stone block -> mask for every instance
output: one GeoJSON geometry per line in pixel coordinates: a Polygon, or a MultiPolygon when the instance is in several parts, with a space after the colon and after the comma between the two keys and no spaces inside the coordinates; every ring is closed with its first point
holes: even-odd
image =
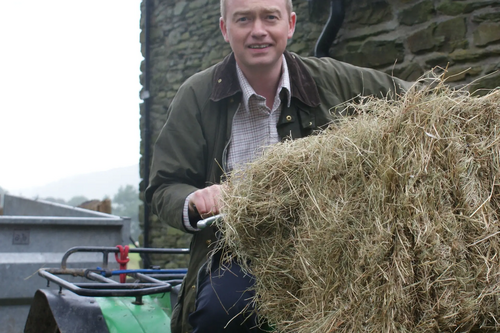
{"type": "Polygon", "coordinates": [[[418,31],[411,35],[407,39],[408,47],[412,53],[418,53],[422,51],[426,51],[431,50],[436,46],[436,40],[434,37],[434,31],[436,27],[436,23],[432,23],[426,28],[418,31]]]}
{"type": "Polygon", "coordinates": [[[346,19],[347,22],[351,22],[356,25],[360,25],[369,26],[382,23],[393,19],[392,8],[390,4],[383,0],[373,1],[368,0],[364,0],[356,4],[355,8],[351,11],[346,19]]]}
{"type": "Polygon", "coordinates": [[[424,71],[420,65],[416,62],[410,62],[409,64],[401,66],[397,68],[386,70],[387,75],[388,74],[393,75],[404,80],[411,81],[415,81],[423,75],[424,71]]]}
{"type": "Polygon", "coordinates": [[[438,40],[440,39],[444,42],[440,45],[439,50],[446,52],[451,52],[457,47],[455,42],[466,40],[467,27],[465,18],[461,17],[456,17],[437,24],[434,33],[434,37],[438,40]]]}
{"type": "Polygon", "coordinates": [[[480,24],[474,32],[474,44],[477,46],[485,46],[491,43],[495,42],[500,41],[500,22],[485,22],[480,24]]]}
{"type": "Polygon", "coordinates": [[[474,81],[474,83],[470,85],[469,91],[475,95],[483,95],[487,94],[490,90],[500,88],[500,70],[490,74],[480,79],[474,81]]]}
{"type": "Polygon", "coordinates": [[[492,8],[490,11],[483,13],[476,14],[472,16],[471,21],[475,23],[480,23],[488,21],[495,22],[500,22],[500,8],[496,9],[492,8]]]}
{"type": "Polygon", "coordinates": [[[183,32],[184,31],[180,29],[176,29],[170,31],[167,38],[167,43],[170,45],[175,45],[181,40],[181,36],[183,32]]]}
{"type": "Polygon", "coordinates": [[[438,13],[441,13],[445,15],[456,16],[465,13],[467,6],[467,4],[463,2],[447,0],[440,3],[436,8],[438,13]]]}
{"type": "Polygon", "coordinates": [[[362,43],[355,41],[348,42],[344,41],[333,46],[331,57],[354,64],[358,64],[362,60],[357,61],[359,53],[359,48],[360,50],[362,43]]]}
{"type": "Polygon", "coordinates": [[[177,239],[175,245],[176,248],[187,248],[189,247],[192,236],[187,234],[186,235],[177,239]]]}
{"type": "Polygon", "coordinates": [[[425,63],[428,67],[428,69],[433,69],[431,68],[438,67],[445,68],[449,66],[452,62],[450,58],[449,59],[448,54],[442,53],[434,53],[432,54],[426,58],[425,63]]]}
{"type": "Polygon", "coordinates": [[[166,75],[166,77],[168,81],[170,84],[175,83],[183,83],[183,82],[186,78],[182,71],[178,71],[172,70],[174,71],[168,71],[166,75]]]}
{"type": "Polygon", "coordinates": [[[188,259],[184,258],[186,257],[190,257],[187,255],[178,255],[177,257],[169,258],[172,260],[170,260],[163,265],[161,265],[164,269],[168,269],[187,268],[188,266],[188,259]]]}
{"type": "Polygon", "coordinates": [[[495,70],[500,70],[500,63],[497,62],[495,63],[486,64],[484,67],[484,72],[487,73],[491,73],[497,71],[495,70]]]}
{"type": "Polygon", "coordinates": [[[208,0],[193,0],[195,1],[190,1],[189,6],[191,10],[192,11],[193,11],[200,8],[205,7],[207,6],[208,2],[208,0]]]}
{"type": "Polygon", "coordinates": [[[210,63],[211,63],[214,61],[220,61],[222,57],[221,50],[217,48],[215,48],[210,51],[210,52],[205,58],[204,60],[210,63]]]}
{"type": "Polygon", "coordinates": [[[288,48],[287,49],[292,52],[298,53],[299,54],[308,48],[308,44],[305,42],[297,42],[290,44],[288,48]]]}
{"type": "Polygon", "coordinates": [[[162,29],[158,27],[152,27],[150,33],[150,41],[153,42],[157,42],[162,40],[164,36],[162,29]]]}
{"type": "Polygon", "coordinates": [[[363,44],[360,50],[360,54],[364,60],[364,63],[359,65],[377,68],[382,66],[394,64],[396,61],[401,63],[404,59],[404,47],[402,43],[394,40],[369,40],[363,44]]]}
{"type": "Polygon", "coordinates": [[[355,65],[375,68],[379,68],[387,65],[391,65],[397,62],[399,63],[404,60],[404,47],[402,43],[394,40],[369,40],[364,43],[354,42],[343,43],[333,48],[332,57],[355,65]]]}
{"type": "MultiPolygon", "coordinates": [[[[308,15],[308,22],[315,22],[319,21],[323,22],[323,24],[327,21],[330,8],[330,1],[315,1],[311,3],[302,2],[294,1],[294,12],[301,9],[307,11],[308,15]]],[[[345,12],[347,12],[346,16],[349,16],[350,9],[348,5],[345,12]]],[[[299,22],[303,23],[307,21],[302,17],[299,22]]]]}
{"type": "Polygon", "coordinates": [[[175,51],[186,50],[190,49],[191,47],[191,43],[188,41],[182,41],[180,42],[179,42],[175,45],[171,46],[171,49],[175,51]]]}
{"type": "Polygon", "coordinates": [[[482,67],[480,66],[471,67],[459,66],[451,66],[453,67],[449,67],[447,71],[445,72],[444,77],[445,78],[447,82],[455,82],[464,81],[467,77],[471,76],[475,76],[479,75],[482,71],[482,67]]]}
{"type": "Polygon", "coordinates": [[[150,233],[151,240],[152,239],[162,239],[162,235],[161,231],[157,227],[157,225],[154,225],[154,228],[151,228],[150,233]]]}
{"type": "Polygon", "coordinates": [[[434,5],[433,1],[429,0],[424,0],[406,9],[402,10],[399,16],[399,21],[401,24],[410,26],[428,21],[432,18],[435,12],[434,5]]]}
{"type": "MultiPolygon", "coordinates": [[[[151,80],[151,85],[159,86],[160,87],[161,87],[168,83],[167,82],[166,77],[163,75],[165,74],[155,73],[153,71],[153,74],[151,80]]],[[[150,92],[153,94],[153,91],[150,92]]],[[[156,91],[155,93],[157,93],[156,91]]]]}
{"type": "Polygon", "coordinates": [[[180,2],[176,2],[174,9],[174,14],[175,16],[179,16],[183,14],[186,7],[188,3],[185,1],[178,1],[180,2]]]}
{"type": "Polygon", "coordinates": [[[498,0],[475,0],[473,1],[468,1],[464,13],[469,13],[474,11],[480,9],[492,6],[498,6],[498,0]]]}
{"type": "Polygon", "coordinates": [[[363,41],[375,36],[379,36],[389,34],[392,32],[395,32],[398,27],[397,22],[391,21],[387,22],[373,26],[368,26],[355,29],[350,26],[345,26],[343,30],[340,31],[341,37],[344,41],[363,41]]]}
{"type": "Polygon", "coordinates": [[[465,49],[469,48],[469,42],[467,39],[463,39],[463,40],[450,41],[449,46],[451,51],[452,50],[461,49],[465,49]]]}
{"type": "Polygon", "coordinates": [[[473,50],[461,49],[453,52],[449,54],[450,59],[451,59],[457,62],[476,62],[483,58],[487,56],[484,51],[480,50],[473,50]]]}

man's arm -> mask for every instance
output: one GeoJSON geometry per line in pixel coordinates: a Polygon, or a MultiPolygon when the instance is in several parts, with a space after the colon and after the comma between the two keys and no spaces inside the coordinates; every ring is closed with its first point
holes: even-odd
{"type": "Polygon", "coordinates": [[[201,105],[200,107],[195,91],[187,81],[179,90],[171,104],[167,113],[167,120],[158,137],[155,144],[151,168],[150,184],[146,191],[146,202],[151,204],[152,212],[157,215],[161,220],[178,229],[188,231],[183,222],[183,208],[188,195],[206,186],[206,141],[204,137],[200,120],[201,105]]]}
{"type": "MultiPolygon", "coordinates": [[[[402,94],[411,87],[414,83],[402,80],[377,70],[356,66],[330,58],[323,58],[319,59],[311,58],[302,58],[307,65],[310,72],[316,82],[320,91],[320,95],[330,93],[334,96],[338,96],[338,102],[341,103],[350,100],[359,96],[368,96],[397,98],[396,97],[402,94]]],[[[323,97],[325,100],[329,97],[323,97]]]]}

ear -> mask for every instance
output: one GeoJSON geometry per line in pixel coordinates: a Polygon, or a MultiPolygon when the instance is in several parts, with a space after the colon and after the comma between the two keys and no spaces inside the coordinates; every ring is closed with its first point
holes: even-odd
{"type": "Polygon", "coordinates": [[[227,27],[225,22],[223,18],[221,17],[220,16],[219,23],[220,29],[225,41],[228,42],[229,42],[228,36],[227,33],[227,27]]]}
{"type": "Polygon", "coordinates": [[[294,12],[293,11],[290,15],[289,22],[288,39],[291,39],[293,35],[295,30],[296,18],[296,13],[294,12]]]}

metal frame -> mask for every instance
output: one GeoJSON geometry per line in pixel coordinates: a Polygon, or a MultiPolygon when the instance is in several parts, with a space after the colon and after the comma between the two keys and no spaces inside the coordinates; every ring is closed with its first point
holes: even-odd
{"type": "MultiPolygon", "coordinates": [[[[63,288],[68,290],[79,296],[102,297],[136,297],[134,304],[142,304],[142,296],[160,293],[170,292],[174,286],[182,283],[182,278],[184,274],[178,270],[145,269],[135,270],[108,270],[108,257],[110,253],[120,253],[119,249],[115,247],[73,247],[64,254],[61,263],[61,268],[41,268],[37,273],[42,277],[46,279],[48,283],[52,282],[58,285],[61,293],[63,288]],[[102,268],[92,269],[83,269],[67,268],[67,264],[69,257],[73,254],[79,252],[98,252],[103,253],[102,268]],[[107,277],[107,275],[126,274],[140,281],[137,283],[120,283],[107,277]],[[69,282],[59,277],[60,275],[79,276],[96,282],[90,283],[75,283],[69,282]],[[170,279],[165,282],[164,279],[170,279]]],[[[189,249],[164,249],[142,248],[131,248],[128,253],[189,254],[189,249]]]]}

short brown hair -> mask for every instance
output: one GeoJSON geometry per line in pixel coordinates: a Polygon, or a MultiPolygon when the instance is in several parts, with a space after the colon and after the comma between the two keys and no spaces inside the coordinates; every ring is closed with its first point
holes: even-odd
{"type": "MultiPolygon", "coordinates": [[[[225,4],[226,0],[220,0],[220,10],[221,16],[224,20],[225,18],[226,11],[225,8],[225,4]]],[[[292,0],[285,0],[286,2],[286,7],[289,15],[292,13],[293,9],[293,7],[292,0]]]]}

